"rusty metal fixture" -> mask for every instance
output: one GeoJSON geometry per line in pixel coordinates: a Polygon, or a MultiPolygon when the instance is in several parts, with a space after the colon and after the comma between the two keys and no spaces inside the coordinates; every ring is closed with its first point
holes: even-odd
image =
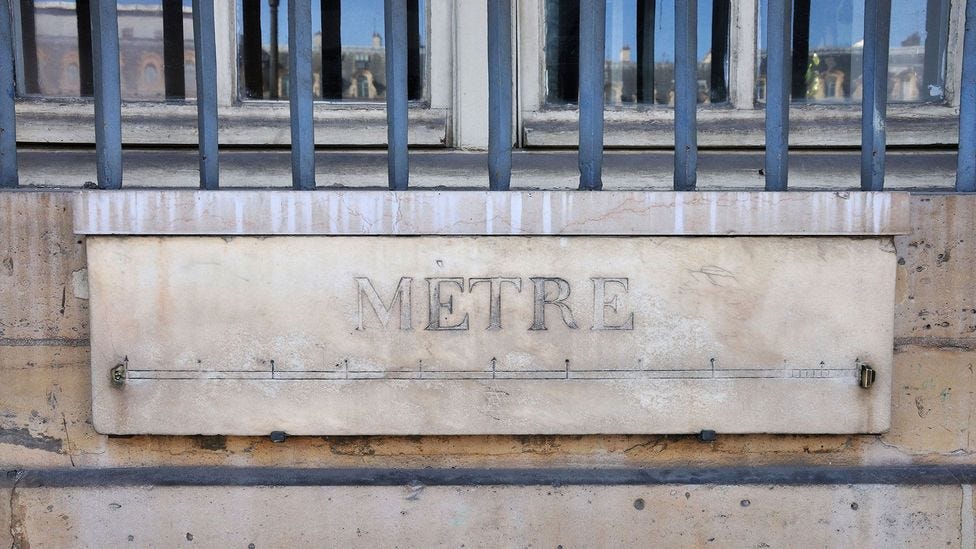
{"type": "Polygon", "coordinates": [[[126,356],[123,361],[110,370],[110,378],[113,386],[121,388],[125,384],[127,377],[127,370],[128,360],[126,356]]]}
{"type": "Polygon", "coordinates": [[[873,385],[876,379],[876,371],[868,365],[861,363],[859,369],[859,383],[860,387],[867,389],[873,385]]]}

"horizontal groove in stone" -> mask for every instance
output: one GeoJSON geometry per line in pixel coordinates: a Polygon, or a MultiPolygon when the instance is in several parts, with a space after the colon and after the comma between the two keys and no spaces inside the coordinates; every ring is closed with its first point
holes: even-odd
{"type": "Polygon", "coordinates": [[[415,484],[448,486],[631,485],[839,485],[862,484],[891,485],[952,485],[976,483],[976,465],[928,465],[894,466],[879,465],[851,467],[791,466],[722,467],[591,468],[437,468],[415,469],[369,468],[192,467],[91,468],[6,470],[0,482],[2,488],[129,486],[393,486],[415,484]]]}

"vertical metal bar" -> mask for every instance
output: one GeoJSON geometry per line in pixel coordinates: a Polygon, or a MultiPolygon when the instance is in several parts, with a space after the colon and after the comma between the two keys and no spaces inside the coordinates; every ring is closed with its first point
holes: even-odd
{"type": "Polygon", "coordinates": [[[637,50],[637,63],[636,86],[639,103],[655,104],[655,81],[654,77],[655,61],[655,34],[656,0],[637,0],[637,30],[636,34],[637,50]]]}
{"type": "Polygon", "coordinates": [[[243,48],[242,54],[244,63],[244,93],[247,98],[260,99],[264,97],[263,80],[263,59],[261,17],[261,0],[242,0],[243,48]]]}
{"type": "Polygon", "coordinates": [[[967,0],[965,27],[963,43],[963,55],[960,104],[958,157],[958,165],[956,183],[956,190],[960,192],[976,192],[976,0],[967,0]]]}
{"type": "Polygon", "coordinates": [[[697,77],[697,0],[675,0],[675,64],[674,68],[675,80],[675,146],[674,169],[674,190],[679,191],[695,190],[696,185],[697,155],[697,139],[696,116],[698,94],[697,77]]]}
{"type": "Polygon", "coordinates": [[[510,186],[512,159],[511,149],[512,143],[512,33],[511,0],[488,0],[488,45],[489,117],[489,152],[488,156],[489,186],[490,190],[508,190],[510,186]]]}
{"type": "Polygon", "coordinates": [[[602,174],[604,119],[605,33],[606,5],[604,0],[580,0],[579,69],[579,152],[580,190],[602,190],[602,174]]]}
{"type": "Polygon", "coordinates": [[[196,90],[198,117],[200,180],[200,187],[204,189],[217,189],[219,185],[217,109],[216,52],[214,17],[214,8],[212,0],[192,0],[192,7],[196,73],[196,90]]]}
{"type": "Polygon", "coordinates": [[[279,99],[278,81],[279,73],[279,43],[278,14],[279,0],[268,0],[270,12],[270,49],[269,54],[270,58],[269,63],[269,99],[279,99]]]}
{"type": "Polygon", "coordinates": [[[315,167],[314,152],[312,65],[311,0],[289,0],[288,5],[289,84],[288,88],[290,108],[292,176],[294,189],[311,190],[315,188],[314,171],[315,167]]]}
{"type": "Polygon", "coordinates": [[[793,11],[792,66],[791,92],[793,101],[805,101],[807,89],[806,75],[809,62],[811,5],[811,0],[794,0],[793,11]]]}
{"type": "Polygon", "coordinates": [[[788,187],[789,112],[791,84],[791,0],[767,0],[767,57],[765,141],[765,190],[770,191],[785,191],[788,187]]]}
{"type": "Polygon", "coordinates": [[[16,96],[15,81],[14,42],[11,13],[7,2],[1,2],[0,7],[0,188],[18,186],[16,147],[16,126],[15,103],[16,96]]]}
{"type": "Polygon", "coordinates": [[[322,27],[321,40],[321,91],[323,99],[341,100],[343,96],[341,45],[341,0],[321,0],[321,23],[322,27]]]}
{"type": "Polygon", "coordinates": [[[93,92],[92,46],[90,0],[76,0],[76,18],[78,39],[79,71],[79,94],[83,97],[91,97],[93,92]]]}
{"type": "Polygon", "coordinates": [[[891,0],[865,0],[863,65],[862,86],[862,139],[861,162],[861,189],[867,191],[883,191],[885,173],[886,119],[886,111],[888,84],[888,61],[891,0]]]}
{"type": "Polygon", "coordinates": [[[384,5],[386,68],[387,87],[386,92],[388,135],[388,169],[389,187],[393,190],[406,190],[409,184],[408,145],[408,73],[407,0],[385,0],[384,5]]]}
{"type": "Polygon", "coordinates": [[[186,95],[184,57],[183,0],[162,0],[163,26],[164,89],[166,99],[184,99],[186,95]]]}
{"type": "Polygon", "coordinates": [[[121,99],[118,22],[116,0],[95,0],[91,10],[94,87],[96,155],[97,177],[99,187],[105,189],[120,189],[122,184],[121,115],[121,99]]]}

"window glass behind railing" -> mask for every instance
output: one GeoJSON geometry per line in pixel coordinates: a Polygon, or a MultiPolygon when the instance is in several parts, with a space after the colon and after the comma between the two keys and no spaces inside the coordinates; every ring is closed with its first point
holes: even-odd
{"type": "MultiPolygon", "coordinates": [[[[386,79],[384,33],[384,0],[312,0],[312,55],[313,97],[319,100],[338,101],[384,101],[386,96],[386,79]]],[[[240,92],[242,99],[288,99],[288,71],[289,67],[287,14],[288,0],[240,0],[238,27],[240,92]]],[[[408,91],[411,101],[426,97],[427,53],[426,2],[422,0],[409,0],[407,4],[408,18],[408,91]]]]}
{"type": "MultiPolygon", "coordinates": [[[[674,3],[663,0],[606,0],[605,99],[606,105],[644,104],[674,105],[674,3]]],[[[578,91],[580,5],[578,0],[546,0],[546,16],[545,56],[546,60],[546,99],[549,104],[576,103],[578,91]]],[[[704,104],[726,102],[728,98],[728,77],[730,2],[726,0],[698,0],[697,102],[704,104]]]]}
{"type": "MultiPolygon", "coordinates": [[[[118,16],[122,97],[126,100],[156,100],[194,98],[196,93],[191,0],[118,0],[118,16]]],[[[68,97],[90,97],[93,93],[90,10],[91,0],[15,0],[11,3],[17,31],[17,92],[19,96],[68,97]]]]}
{"type": "MultiPolygon", "coordinates": [[[[862,100],[862,58],[864,46],[864,2],[860,0],[793,0],[792,102],[823,103],[856,103],[862,100]]],[[[944,100],[944,90],[948,25],[948,0],[892,0],[888,70],[888,100],[894,102],[940,102],[944,100]]],[[[766,50],[765,17],[767,0],[760,0],[760,16],[759,61],[757,65],[756,100],[764,103],[766,95],[766,50]]]]}

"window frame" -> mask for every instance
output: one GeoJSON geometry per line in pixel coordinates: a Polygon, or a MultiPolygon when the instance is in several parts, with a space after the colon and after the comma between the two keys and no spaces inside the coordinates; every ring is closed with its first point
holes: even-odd
{"type": "MultiPolygon", "coordinates": [[[[287,101],[244,100],[239,96],[238,42],[239,0],[214,0],[217,55],[217,87],[220,144],[230,146],[286,146],[290,144],[289,106],[287,101]]],[[[452,134],[454,59],[456,36],[454,18],[455,6],[463,0],[427,0],[428,96],[423,102],[410,102],[410,145],[434,147],[450,146],[452,134]]],[[[16,97],[18,142],[94,145],[94,102],[90,98],[16,97]]],[[[183,101],[122,101],[122,137],[124,145],[197,145],[197,101],[190,99],[183,101]]],[[[338,102],[315,101],[313,106],[315,125],[315,145],[382,147],[387,142],[386,103],[338,102]]],[[[22,79],[22,41],[17,39],[18,75],[22,79]]],[[[12,5],[18,37],[20,28],[19,1],[12,5]]]]}
{"type": "MultiPolygon", "coordinates": [[[[700,146],[730,148],[763,147],[765,114],[762,105],[754,100],[756,72],[759,7],[759,0],[731,0],[729,64],[729,100],[728,104],[698,106],[698,141],[700,146]]],[[[526,148],[576,146],[578,138],[577,126],[578,108],[574,105],[547,105],[545,101],[545,0],[519,0],[519,17],[525,23],[518,26],[519,70],[518,108],[520,123],[519,142],[526,148]]],[[[965,1],[950,0],[946,66],[945,100],[941,103],[892,103],[887,106],[888,145],[952,145],[958,143],[958,90],[961,68],[965,1]]],[[[790,105],[791,145],[806,147],[851,147],[860,145],[860,104],[818,104],[814,105],[790,105]]],[[[605,148],[671,148],[674,143],[674,110],[659,106],[606,106],[605,111],[605,148]]]]}

